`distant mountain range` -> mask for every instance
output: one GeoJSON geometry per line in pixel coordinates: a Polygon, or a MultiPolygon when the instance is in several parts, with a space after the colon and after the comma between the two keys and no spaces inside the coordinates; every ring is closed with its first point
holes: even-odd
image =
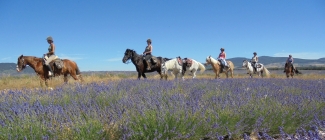
{"type": "Polygon", "coordinates": [[[0,63],[0,77],[6,75],[18,75],[29,74],[33,74],[35,73],[33,69],[28,66],[22,71],[21,72],[17,72],[16,69],[16,65],[18,64],[12,63],[0,63]]]}
{"type": "MultiPolygon", "coordinates": [[[[260,63],[264,64],[267,68],[273,67],[272,68],[284,67],[287,57],[275,57],[263,56],[259,56],[258,59],[259,59],[259,63],[260,63]]],[[[313,66],[325,67],[325,56],[324,58],[316,59],[306,59],[294,58],[294,65],[298,67],[306,67],[313,66]]],[[[233,62],[236,68],[242,67],[242,64],[243,60],[250,60],[250,58],[238,57],[234,58],[226,59],[233,62]]]]}
{"type": "MultiPolygon", "coordinates": [[[[16,64],[14,63],[0,63],[0,76],[3,75],[13,75],[30,74],[35,73],[33,69],[27,66],[22,72],[17,72],[16,69],[16,64]]],[[[259,58],[259,62],[263,64],[268,68],[283,68],[287,57],[274,57],[264,56],[260,56],[259,58]]],[[[294,62],[295,66],[300,67],[311,67],[309,66],[316,67],[325,67],[325,56],[324,58],[316,59],[306,59],[294,58],[294,62]]],[[[235,66],[235,68],[241,68],[243,60],[250,60],[250,58],[238,57],[234,58],[232,58],[226,59],[233,62],[235,66]]],[[[207,68],[207,69],[211,68],[210,64],[207,68]]],[[[206,62],[201,62],[204,63],[206,62]]]]}

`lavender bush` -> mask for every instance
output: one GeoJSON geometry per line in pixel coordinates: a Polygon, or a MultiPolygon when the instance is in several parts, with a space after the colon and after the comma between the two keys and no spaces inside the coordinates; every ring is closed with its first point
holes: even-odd
{"type": "Polygon", "coordinates": [[[65,85],[51,91],[31,89],[2,91],[0,95],[0,139],[131,139],[239,139],[250,139],[254,137],[262,139],[324,139],[325,119],[325,80],[277,79],[224,79],[220,80],[198,79],[183,81],[139,80],[124,80],[108,83],[93,83],[85,85],[65,85]]]}

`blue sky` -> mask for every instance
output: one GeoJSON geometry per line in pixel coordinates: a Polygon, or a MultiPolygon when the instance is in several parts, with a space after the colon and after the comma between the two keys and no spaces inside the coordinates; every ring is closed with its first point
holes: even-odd
{"type": "Polygon", "coordinates": [[[47,52],[48,45],[45,39],[48,35],[53,37],[56,48],[56,54],[61,58],[67,58],[76,61],[82,71],[135,71],[133,63],[126,64],[122,63],[122,58],[127,48],[133,49],[140,53],[144,50],[148,38],[152,38],[153,55],[172,58],[178,56],[191,58],[204,63],[206,56],[217,57],[221,47],[225,48],[227,58],[242,57],[251,58],[255,50],[261,56],[287,57],[290,53],[295,58],[316,59],[325,57],[325,0],[319,0],[229,0],[112,0],[81,1],[73,0],[37,0],[33,1],[23,0],[0,0],[0,64],[9,62],[16,63],[19,55],[36,56],[40,57],[47,52]]]}

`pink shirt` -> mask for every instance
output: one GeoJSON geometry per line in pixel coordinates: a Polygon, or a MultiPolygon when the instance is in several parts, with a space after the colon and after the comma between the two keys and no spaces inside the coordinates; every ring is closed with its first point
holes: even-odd
{"type": "Polygon", "coordinates": [[[223,52],[221,53],[220,53],[218,58],[226,59],[225,58],[225,53],[223,52]]]}

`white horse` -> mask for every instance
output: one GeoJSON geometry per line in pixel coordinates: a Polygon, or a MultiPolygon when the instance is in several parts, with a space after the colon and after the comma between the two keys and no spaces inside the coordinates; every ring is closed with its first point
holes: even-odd
{"type": "MultiPolygon", "coordinates": [[[[256,69],[256,74],[257,72],[258,76],[262,76],[263,79],[263,72],[265,72],[266,77],[270,77],[270,73],[264,65],[260,63],[256,63],[257,68],[256,69]]],[[[246,60],[245,61],[244,59],[243,64],[242,66],[245,67],[248,73],[248,75],[249,73],[251,78],[252,78],[254,73],[254,69],[251,62],[250,62],[246,60]]]]}
{"type": "Polygon", "coordinates": [[[169,60],[161,64],[161,69],[162,79],[164,76],[167,81],[168,74],[168,70],[172,70],[172,72],[175,76],[175,79],[177,79],[179,74],[183,73],[182,72],[182,65],[180,64],[179,63],[177,59],[178,58],[174,58],[174,59],[169,60]]]}
{"type": "Polygon", "coordinates": [[[205,71],[205,67],[202,63],[195,61],[197,60],[192,59],[188,59],[190,62],[191,60],[191,66],[188,66],[188,64],[186,60],[185,62],[183,58],[183,63],[184,67],[183,65],[182,79],[184,80],[184,75],[186,74],[190,74],[194,80],[195,76],[196,78],[196,73],[198,70],[199,69],[200,69],[200,73],[203,73],[205,71]]]}

